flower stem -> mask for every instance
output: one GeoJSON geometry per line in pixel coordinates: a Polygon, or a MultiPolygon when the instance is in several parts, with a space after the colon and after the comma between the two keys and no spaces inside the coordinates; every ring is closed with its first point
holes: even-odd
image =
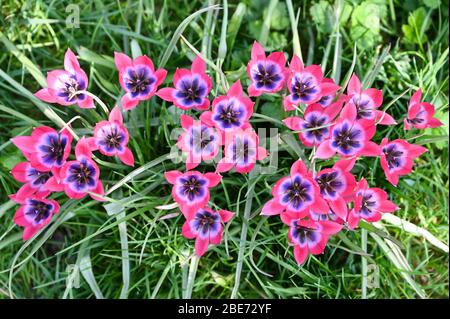
{"type": "Polygon", "coordinates": [[[74,96],[78,94],[84,94],[93,98],[102,108],[106,114],[109,114],[109,110],[106,105],[102,100],[92,93],[88,91],[82,90],[80,90],[73,93],[72,96],[74,96]]]}
{"type": "Polygon", "coordinates": [[[198,266],[199,258],[195,254],[191,259],[188,276],[186,288],[183,298],[186,299],[191,299],[193,286],[195,281],[196,274],[198,266]]]}

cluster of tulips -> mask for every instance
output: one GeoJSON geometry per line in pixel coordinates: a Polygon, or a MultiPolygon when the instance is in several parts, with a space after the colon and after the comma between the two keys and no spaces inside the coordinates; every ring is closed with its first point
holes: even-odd
{"type": "MultiPolygon", "coordinates": [[[[357,160],[362,157],[379,157],[386,179],[395,186],[402,175],[410,174],[415,159],[427,150],[401,139],[391,140],[384,138],[379,145],[372,141],[378,125],[397,125],[395,119],[380,109],[383,103],[382,91],[374,88],[363,89],[357,76],[353,74],[346,88],[342,88],[329,78],[325,78],[319,65],[304,66],[300,57],[294,55],[287,67],[284,52],[274,52],[266,56],[263,47],[255,41],[252,48],[247,70],[250,81],[246,95],[239,80],[232,84],[225,95],[217,96],[210,102],[209,97],[213,84],[207,73],[205,61],[199,56],[194,59],[190,69],[177,69],[174,74],[172,87],[158,88],[165,80],[168,71],[155,68],[151,59],[144,55],[133,59],[122,53],[115,53],[115,62],[119,76],[119,82],[125,93],[120,100],[123,112],[133,109],[142,101],[150,99],[155,95],[182,110],[195,110],[199,112],[197,119],[185,114],[180,117],[182,131],[176,144],[184,155],[186,171],[166,171],[165,178],[172,186],[172,195],[185,219],[181,234],[188,239],[195,239],[195,254],[203,256],[209,245],[220,245],[225,224],[233,218],[234,213],[223,209],[213,210],[210,206],[210,190],[221,182],[222,174],[232,170],[243,175],[252,171],[257,163],[269,155],[265,148],[259,145],[259,138],[250,123],[254,106],[252,97],[279,92],[284,97],[280,106],[286,111],[295,111],[303,116],[292,116],[282,120],[288,128],[297,132],[301,143],[312,150],[314,160],[336,158],[335,164],[316,173],[301,160],[294,161],[289,175],[278,180],[272,188],[272,197],[262,208],[261,215],[278,215],[289,228],[288,239],[294,247],[294,255],[298,264],[304,264],[309,254],[322,254],[329,238],[344,228],[355,229],[361,219],[370,222],[380,221],[383,213],[391,213],[398,209],[384,190],[370,186],[363,177],[358,182],[351,172],[357,160]],[[215,172],[202,172],[194,170],[201,162],[219,158],[223,151],[224,157],[216,161],[215,172]]],[[[80,199],[87,195],[98,201],[104,200],[104,192],[99,168],[92,158],[93,151],[98,151],[105,156],[117,156],[125,165],[134,166],[133,154],[127,146],[129,138],[119,107],[115,106],[109,114],[109,118],[96,124],[91,137],[81,137],[75,147],[75,159],[69,160],[74,137],[69,125],[60,131],[46,126],[36,127],[30,136],[18,136],[11,140],[21,150],[27,161],[17,164],[12,171],[14,178],[24,184],[11,198],[21,205],[14,216],[15,224],[24,227],[23,239],[27,240],[51,221],[52,216],[60,211],[58,203],[47,197],[53,192],[64,192],[70,198],[80,199]]],[[[34,94],[41,100],[66,106],[76,104],[81,108],[94,108],[92,93],[87,92],[88,78],[69,48],[65,54],[64,69],[51,71],[47,76],[47,87],[34,94]]],[[[408,113],[404,120],[404,129],[425,129],[443,125],[434,116],[434,106],[421,100],[420,88],[410,99],[408,113]]]]}

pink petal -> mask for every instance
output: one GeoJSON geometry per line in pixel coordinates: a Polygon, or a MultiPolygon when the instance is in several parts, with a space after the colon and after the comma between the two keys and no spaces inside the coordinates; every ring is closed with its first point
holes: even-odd
{"type": "Polygon", "coordinates": [[[427,126],[430,128],[434,128],[439,127],[444,125],[440,120],[435,118],[431,118],[429,121],[427,126]]]}
{"type": "Polygon", "coordinates": [[[127,111],[133,109],[138,105],[139,101],[130,97],[128,93],[124,94],[121,99],[121,104],[124,111],[127,111]]]}
{"type": "Polygon", "coordinates": [[[35,143],[33,138],[29,136],[18,136],[11,139],[12,143],[17,147],[24,153],[31,153],[35,152],[35,151],[34,147],[35,143]]]}
{"type": "Polygon", "coordinates": [[[133,154],[129,148],[127,147],[125,147],[125,149],[123,153],[121,154],[117,154],[120,160],[125,164],[129,166],[134,167],[134,158],[133,154]]]}
{"type": "Polygon", "coordinates": [[[156,86],[157,86],[161,85],[164,81],[167,75],[167,70],[163,69],[157,69],[155,73],[156,79],[157,77],[156,86]]]}
{"type": "Polygon", "coordinates": [[[272,199],[265,203],[265,204],[262,209],[261,214],[262,215],[271,216],[280,214],[285,208],[280,204],[279,204],[278,200],[274,199],[272,199]]]}
{"type": "Polygon", "coordinates": [[[354,210],[353,208],[348,215],[348,217],[347,221],[349,229],[354,229],[357,227],[360,220],[360,218],[354,210]]]}
{"type": "Polygon", "coordinates": [[[397,123],[394,118],[385,112],[383,111],[376,111],[376,113],[375,122],[382,125],[393,125],[397,124],[397,123]]]}
{"type": "Polygon", "coordinates": [[[94,101],[93,103],[93,98],[89,96],[86,96],[84,100],[78,101],[78,104],[80,108],[85,109],[95,108],[94,101]]]}
{"type": "Polygon", "coordinates": [[[95,194],[102,196],[105,194],[104,191],[103,185],[101,181],[99,179],[97,182],[97,186],[92,192],[93,194],[89,194],[92,199],[102,202],[106,201],[106,200],[98,196],[94,195],[95,194]]]}
{"type": "Polygon", "coordinates": [[[133,66],[141,65],[145,65],[146,66],[153,72],[155,71],[154,65],[152,61],[148,56],[144,55],[136,58],[133,62],[133,66]]]}
{"type": "Polygon", "coordinates": [[[409,157],[416,158],[420,156],[424,153],[428,151],[426,148],[418,145],[412,144],[409,145],[408,155],[409,157]]]}
{"type": "Polygon", "coordinates": [[[336,168],[338,168],[346,172],[350,172],[355,164],[356,160],[356,157],[351,157],[353,158],[343,158],[339,160],[335,163],[333,167],[336,168]]]}
{"type": "Polygon", "coordinates": [[[90,149],[89,145],[86,139],[87,138],[82,137],[78,142],[75,147],[75,154],[77,159],[84,157],[90,158],[92,157],[92,153],[90,149]]]}
{"type": "Polygon", "coordinates": [[[203,256],[207,250],[208,249],[209,241],[208,239],[202,239],[199,237],[197,237],[195,243],[195,254],[199,257],[203,256]]]}
{"type": "Polygon", "coordinates": [[[265,57],[265,52],[262,46],[256,41],[254,41],[251,51],[251,59],[253,60],[264,59],[265,57]]]}
{"type": "Polygon", "coordinates": [[[182,228],[182,236],[188,239],[192,239],[196,237],[196,235],[192,233],[192,232],[189,225],[189,221],[186,220],[183,225],[182,228]]]}
{"type": "Polygon", "coordinates": [[[381,151],[381,147],[375,143],[371,141],[368,141],[365,145],[364,149],[361,150],[360,154],[366,156],[372,157],[376,157],[380,155],[381,151]]]}
{"type": "Polygon", "coordinates": [[[133,64],[132,59],[125,54],[117,52],[114,52],[114,58],[115,64],[119,72],[125,72],[125,71],[127,67],[131,67],[133,64]]]}
{"type": "Polygon", "coordinates": [[[219,162],[216,167],[216,172],[220,173],[229,171],[230,170],[234,167],[234,163],[230,162],[229,162],[227,158],[222,158],[219,162]]]}
{"type": "Polygon", "coordinates": [[[235,214],[232,212],[225,210],[219,210],[218,212],[221,217],[222,221],[225,223],[229,222],[234,216],[235,214]]]}
{"type": "Polygon", "coordinates": [[[322,81],[323,77],[323,75],[321,67],[318,65],[311,65],[305,68],[305,72],[311,73],[316,79],[319,83],[322,81]]]}
{"type": "Polygon", "coordinates": [[[192,72],[197,73],[205,73],[206,71],[206,65],[205,61],[200,57],[202,56],[197,55],[193,61],[192,64],[191,68],[192,72]]]}
{"type": "Polygon", "coordinates": [[[284,53],[282,52],[274,52],[268,55],[267,60],[270,60],[277,64],[283,69],[286,63],[286,59],[284,53]]]}
{"type": "Polygon", "coordinates": [[[385,201],[381,201],[379,206],[378,209],[380,211],[386,213],[390,213],[395,211],[399,209],[394,203],[389,200],[383,200],[385,201]]]}
{"type": "Polygon", "coordinates": [[[204,174],[205,177],[209,182],[208,188],[217,186],[220,182],[222,178],[222,176],[218,174],[214,173],[208,173],[204,174]]]}
{"type": "Polygon", "coordinates": [[[422,90],[419,88],[412,96],[409,102],[409,104],[410,106],[415,104],[419,104],[422,96],[422,90]]]}
{"type": "Polygon", "coordinates": [[[25,228],[22,237],[24,241],[31,239],[39,230],[39,228],[30,226],[25,228]]]}
{"type": "MultiPolygon", "coordinates": [[[[219,245],[221,243],[223,234],[223,229],[220,229],[218,233],[214,237],[210,236],[209,240],[210,244],[217,245],[219,245]]],[[[222,228],[222,226],[219,227],[222,228]]]]}
{"type": "Polygon", "coordinates": [[[317,255],[322,254],[325,248],[328,241],[328,236],[323,234],[322,233],[322,237],[320,241],[319,241],[314,245],[308,245],[310,253],[314,255],[317,255]]]}
{"type": "Polygon", "coordinates": [[[353,103],[349,103],[345,105],[342,110],[340,116],[341,119],[346,119],[351,122],[354,122],[356,119],[357,115],[357,111],[356,107],[353,103]]]}
{"type": "Polygon", "coordinates": [[[201,105],[195,106],[195,109],[200,110],[198,111],[203,111],[208,110],[210,105],[210,101],[208,99],[204,99],[204,101],[201,105]]]}
{"type": "Polygon", "coordinates": [[[330,158],[334,156],[335,152],[330,146],[330,140],[326,140],[319,145],[315,153],[314,158],[325,159],[326,159],[330,158]]]}
{"type": "Polygon", "coordinates": [[[183,114],[183,115],[180,116],[180,120],[182,128],[186,130],[190,128],[190,127],[194,125],[194,119],[192,117],[183,114]]]}
{"type": "Polygon", "coordinates": [[[55,176],[53,176],[45,183],[45,187],[49,190],[53,192],[57,192],[64,191],[64,184],[63,184],[60,182],[58,180],[55,176]]]}
{"type": "Polygon", "coordinates": [[[78,72],[80,70],[80,66],[78,61],[76,57],[69,47],[65,54],[64,62],[64,66],[65,70],[73,74],[78,72]]]}
{"type": "Polygon", "coordinates": [[[313,205],[312,206],[313,211],[319,214],[327,214],[329,211],[329,207],[326,201],[318,194],[317,196],[316,194],[316,199],[313,205]]]}
{"type": "Polygon", "coordinates": [[[345,201],[342,197],[338,197],[335,201],[330,201],[329,204],[331,208],[336,214],[339,217],[344,220],[346,219],[348,214],[348,210],[347,205],[345,201]]]}
{"type": "Polygon", "coordinates": [[[214,123],[212,119],[212,112],[208,111],[204,112],[200,115],[200,121],[211,127],[214,126],[214,123]]]}
{"type": "Polygon", "coordinates": [[[45,102],[50,103],[56,103],[57,101],[57,99],[51,94],[50,93],[48,89],[45,88],[40,90],[33,94],[37,97],[37,98],[45,102]]]}
{"type": "Polygon", "coordinates": [[[307,246],[303,247],[300,247],[299,245],[295,245],[297,246],[294,246],[294,256],[296,261],[298,265],[302,265],[306,261],[309,252],[307,246]]]}
{"type": "Polygon", "coordinates": [[[257,97],[255,96],[260,96],[262,93],[263,92],[255,88],[255,87],[252,83],[248,88],[248,94],[251,98],[253,96],[257,97]]]}
{"type": "Polygon", "coordinates": [[[325,96],[333,94],[338,90],[339,90],[340,86],[334,83],[326,82],[322,82],[320,85],[322,95],[325,96]]]}
{"type": "Polygon", "coordinates": [[[383,98],[382,91],[377,89],[371,88],[368,89],[363,92],[363,93],[370,97],[373,101],[376,108],[380,106],[382,104],[383,100],[383,98]]]}
{"type": "Polygon", "coordinates": [[[302,71],[304,67],[302,62],[300,58],[295,54],[294,54],[291,60],[291,62],[289,66],[294,72],[298,71],[302,71]]]}
{"type": "Polygon", "coordinates": [[[177,178],[183,174],[179,171],[173,170],[164,173],[165,179],[171,184],[175,184],[177,178]]]}
{"type": "Polygon", "coordinates": [[[16,180],[20,182],[25,183],[28,181],[27,178],[27,170],[30,166],[31,165],[27,162],[22,162],[17,164],[16,164],[11,171],[11,173],[16,180]]]}
{"type": "MultiPolygon", "coordinates": [[[[338,233],[343,227],[344,226],[340,224],[332,221],[321,221],[319,222],[322,227],[322,232],[328,235],[330,235],[338,233]]],[[[346,219],[346,216],[345,217],[346,219]]]]}
{"type": "Polygon", "coordinates": [[[357,74],[353,74],[348,84],[347,90],[347,94],[350,95],[357,94],[361,93],[361,84],[359,78],[355,75],[357,74]]]}
{"type": "Polygon", "coordinates": [[[309,174],[308,170],[306,166],[302,160],[297,160],[291,167],[290,171],[290,175],[292,176],[298,173],[300,174],[307,175],[309,174]]]}
{"type": "Polygon", "coordinates": [[[231,87],[229,89],[227,93],[228,96],[242,97],[243,95],[243,91],[242,86],[240,80],[237,80],[237,81],[233,83],[231,87]]]}
{"type": "Polygon", "coordinates": [[[180,79],[185,76],[189,76],[191,75],[191,71],[187,69],[181,68],[177,68],[174,74],[173,78],[173,82],[175,86],[176,86],[180,79]]]}
{"type": "Polygon", "coordinates": [[[122,125],[123,123],[123,117],[121,112],[118,106],[115,106],[111,112],[110,111],[109,117],[109,121],[112,122],[116,122],[122,125]]]}
{"type": "Polygon", "coordinates": [[[258,147],[257,155],[257,159],[260,160],[264,160],[268,155],[268,154],[267,150],[263,147],[258,146],[260,147],[258,147]]]}
{"type": "Polygon", "coordinates": [[[166,101],[172,102],[173,100],[173,93],[175,90],[175,89],[167,87],[168,88],[163,88],[157,91],[156,94],[157,96],[166,101]]]}
{"type": "Polygon", "coordinates": [[[281,121],[290,129],[293,130],[300,130],[301,128],[301,124],[303,123],[303,119],[299,117],[295,116],[291,117],[289,117],[281,121]]]}

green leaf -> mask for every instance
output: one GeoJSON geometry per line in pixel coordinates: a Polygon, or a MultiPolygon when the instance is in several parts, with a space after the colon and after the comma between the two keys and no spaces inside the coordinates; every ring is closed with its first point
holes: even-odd
{"type": "Polygon", "coordinates": [[[364,2],[356,7],[352,13],[351,22],[351,38],[356,41],[358,46],[362,48],[366,48],[373,47],[380,38],[380,6],[372,3],[364,2]]]}
{"type": "Polygon", "coordinates": [[[434,9],[438,8],[441,4],[441,1],[439,0],[423,0],[423,3],[428,7],[434,9]]]}
{"type": "Polygon", "coordinates": [[[430,26],[430,21],[427,17],[427,11],[422,7],[420,7],[411,14],[408,18],[408,25],[402,25],[402,30],[404,34],[406,42],[412,44],[422,44],[428,41],[428,37],[426,36],[426,32],[430,26]]]}

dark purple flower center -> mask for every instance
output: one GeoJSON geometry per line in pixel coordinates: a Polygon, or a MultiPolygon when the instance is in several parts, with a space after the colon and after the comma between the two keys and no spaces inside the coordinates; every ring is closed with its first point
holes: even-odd
{"type": "Polygon", "coordinates": [[[311,114],[303,123],[302,127],[306,130],[304,133],[305,136],[313,139],[320,142],[327,133],[328,133],[329,129],[328,127],[321,127],[323,126],[327,123],[328,117],[324,116],[319,116],[315,114],[311,114]]]}
{"type": "Polygon", "coordinates": [[[206,183],[206,181],[194,175],[193,175],[181,178],[181,185],[182,183],[181,189],[182,195],[187,198],[191,201],[198,197],[202,197],[204,195],[205,191],[204,187],[206,183]]]}
{"type": "Polygon", "coordinates": [[[185,78],[180,80],[176,94],[176,97],[180,98],[183,104],[187,106],[194,104],[201,104],[207,93],[207,88],[205,84],[200,81],[196,76],[192,78],[185,78]]]}
{"type": "Polygon", "coordinates": [[[266,64],[258,63],[257,68],[253,72],[253,78],[256,83],[256,88],[258,89],[265,88],[270,89],[274,89],[278,83],[282,78],[279,73],[277,66],[275,64],[266,62],[266,64]]]}
{"type": "Polygon", "coordinates": [[[363,215],[368,216],[372,213],[372,211],[376,206],[376,202],[374,198],[373,199],[373,194],[367,192],[362,195],[362,201],[360,213],[363,215]]]}
{"type": "Polygon", "coordinates": [[[344,184],[340,178],[339,177],[339,173],[335,171],[328,173],[324,173],[320,175],[316,178],[316,180],[320,188],[321,194],[324,196],[335,197],[337,192],[338,192],[342,189],[344,184]]]}
{"type": "Polygon", "coordinates": [[[319,239],[320,235],[317,231],[318,230],[299,225],[295,220],[292,227],[291,225],[291,235],[294,240],[302,246],[308,242],[310,243],[314,243],[319,239]]]}
{"type": "Polygon", "coordinates": [[[67,137],[63,136],[59,134],[55,134],[49,133],[44,139],[44,143],[38,147],[41,152],[41,158],[43,162],[49,166],[55,165],[60,166],[63,164],[64,152],[67,142],[67,137]]]}
{"type": "Polygon", "coordinates": [[[38,170],[31,167],[27,171],[27,179],[31,182],[32,186],[37,187],[38,187],[46,183],[53,175],[50,171],[48,172],[44,172],[38,171],[38,170]]]}
{"type": "Polygon", "coordinates": [[[28,206],[26,212],[25,210],[25,215],[26,215],[28,219],[32,219],[37,225],[48,218],[53,208],[53,205],[37,200],[31,199],[27,201],[28,206]]]}
{"type": "Polygon", "coordinates": [[[212,151],[216,138],[213,131],[208,127],[202,124],[200,128],[196,127],[191,129],[189,143],[191,147],[195,152],[199,153],[205,150],[208,151],[212,151]]]}
{"type": "Polygon", "coordinates": [[[382,149],[382,150],[385,155],[388,165],[389,169],[392,170],[392,169],[400,167],[402,164],[402,157],[404,153],[404,152],[397,147],[397,145],[393,144],[389,144],[382,149]]]}
{"type": "Polygon", "coordinates": [[[358,94],[354,96],[353,95],[352,100],[353,102],[356,107],[357,111],[357,119],[368,118],[372,118],[373,115],[372,100],[367,97],[358,94]]]}
{"type": "Polygon", "coordinates": [[[282,197],[282,203],[288,204],[292,207],[297,210],[301,209],[304,205],[312,201],[312,197],[310,193],[311,189],[311,184],[305,180],[304,180],[299,176],[295,176],[292,180],[282,185],[282,189],[284,194],[282,197]]]}
{"type": "Polygon", "coordinates": [[[301,76],[296,76],[293,83],[291,84],[291,88],[292,96],[294,100],[300,99],[302,102],[306,102],[310,101],[319,90],[318,89],[317,84],[313,77],[308,75],[301,76]]]}
{"type": "Polygon", "coordinates": [[[362,130],[354,126],[350,126],[348,123],[344,123],[343,125],[334,129],[333,133],[332,146],[337,149],[341,152],[347,155],[362,147],[360,140],[362,136],[362,130]]]}
{"type": "Polygon", "coordinates": [[[150,92],[152,85],[156,80],[151,74],[150,70],[145,67],[141,67],[137,68],[129,68],[127,74],[124,79],[124,83],[131,94],[133,98],[139,96],[145,96],[150,92]]]}
{"type": "Polygon", "coordinates": [[[73,184],[77,190],[83,190],[87,187],[92,188],[96,186],[96,171],[93,165],[86,160],[83,160],[73,164],[69,167],[67,181],[68,182],[73,184]]]}
{"type": "Polygon", "coordinates": [[[125,139],[126,138],[124,133],[115,125],[113,125],[102,128],[102,138],[98,143],[102,146],[109,152],[114,151],[112,150],[117,150],[121,151],[123,149],[122,144],[124,143],[125,139]]]}
{"type": "Polygon", "coordinates": [[[200,233],[202,235],[207,235],[209,234],[214,235],[219,229],[220,223],[219,214],[214,214],[208,211],[204,210],[200,210],[200,211],[196,213],[194,220],[191,223],[191,227],[196,233],[200,233]]]}
{"type": "Polygon", "coordinates": [[[70,75],[70,76],[67,81],[64,82],[64,87],[59,90],[58,95],[60,97],[64,98],[67,102],[71,102],[74,100],[83,100],[85,97],[85,95],[81,93],[75,93],[78,91],[83,90],[87,87],[83,79],[78,79],[76,75],[70,75]]]}
{"type": "Polygon", "coordinates": [[[422,110],[417,113],[415,118],[413,119],[407,119],[407,122],[414,125],[415,124],[420,124],[424,122],[425,120],[424,118],[425,112],[422,110]]]}
{"type": "Polygon", "coordinates": [[[233,161],[235,163],[242,163],[247,164],[250,160],[254,158],[256,154],[256,150],[254,145],[247,139],[249,138],[236,138],[235,142],[234,142],[232,147],[233,161]]]}
{"type": "Polygon", "coordinates": [[[228,102],[220,103],[217,107],[217,111],[213,118],[216,121],[220,123],[221,127],[225,128],[238,127],[241,125],[241,119],[244,115],[245,112],[242,106],[238,103],[234,101],[230,101],[228,102]]]}
{"type": "Polygon", "coordinates": [[[321,104],[320,105],[325,107],[330,105],[332,101],[333,97],[333,95],[325,95],[327,96],[322,96],[317,103],[321,104]]]}

